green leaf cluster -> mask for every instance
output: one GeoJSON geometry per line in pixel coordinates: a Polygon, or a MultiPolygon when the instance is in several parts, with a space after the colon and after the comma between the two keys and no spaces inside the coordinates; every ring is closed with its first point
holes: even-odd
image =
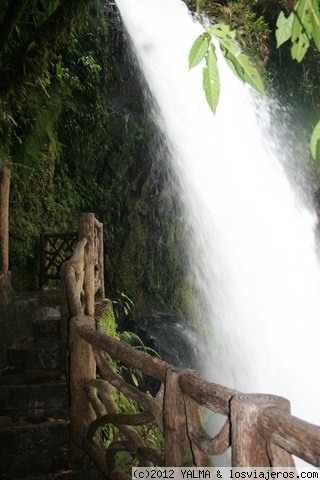
{"type": "Polygon", "coordinates": [[[264,88],[262,80],[258,71],[250,62],[248,56],[242,53],[236,41],[235,35],[235,31],[231,30],[229,26],[223,23],[218,23],[210,28],[196,39],[191,48],[189,55],[189,70],[197,65],[204,59],[206,64],[203,70],[203,86],[208,104],[213,112],[215,113],[219,99],[220,88],[220,84],[215,47],[213,39],[218,41],[222,53],[228,65],[239,79],[246,83],[250,84],[254,89],[264,95],[264,88]]]}
{"type": "MultiPolygon", "coordinates": [[[[276,39],[278,48],[290,39],[291,42],[291,57],[299,63],[304,59],[313,39],[318,51],[320,51],[320,12],[318,0],[299,0],[295,5],[293,10],[287,18],[283,12],[280,12],[277,21],[276,39]]],[[[313,157],[320,164],[320,121],[314,129],[310,141],[310,150],[313,157]]]]}
{"type": "Polygon", "coordinates": [[[290,39],[292,44],[291,51],[291,55],[297,62],[301,62],[307,53],[311,40],[313,39],[319,51],[320,49],[320,14],[318,0],[299,0],[288,18],[286,18],[283,12],[280,13],[277,21],[276,39],[278,48],[284,43],[290,39]]]}

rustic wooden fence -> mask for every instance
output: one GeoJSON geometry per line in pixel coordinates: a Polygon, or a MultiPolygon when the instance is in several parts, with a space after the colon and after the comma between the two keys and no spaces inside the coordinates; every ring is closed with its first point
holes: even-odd
{"type": "Polygon", "coordinates": [[[62,263],[71,257],[78,238],[78,232],[51,233],[45,232],[40,235],[40,268],[39,283],[40,289],[45,289],[48,285],[48,280],[55,280],[60,278],[60,270],[62,263]]]}
{"type": "MultiPolygon", "coordinates": [[[[81,461],[84,449],[108,478],[126,480],[131,478],[116,465],[117,452],[129,452],[138,458],[141,466],[206,466],[208,456],[222,454],[231,446],[233,467],[294,467],[292,454],[320,468],[320,427],[308,423],[291,415],[289,401],[279,396],[258,394],[244,394],[232,389],[201,379],[197,372],[178,368],[95,330],[94,301],[95,283],[94,266],[98,255],[102,262],[101,252],[95,245],[95,228],[102,232],[102,227],[91,214],[83,214],[79,223],[79,240],[71,260],[65,263],[62,270],[62,311],[61,338],[66,339],[69,330],[71,418],[71,431],[70,452],[74,462],[81,461]],[[156,397],[151,397],[120,377],[109,364],[109,358],[136,369],[158,380],[161,385],[156,397]],[[165,447],[163,452],[156,450],[144,441],[134,427],[154,421],[163,434],[165,447]],[[213,439],[206,432],[202,424],[200,406],[225,416],[225,424],[213,439]],[[115,389],[139,403],[143,409],[143,413],[118,413],[112,393],[115,389]],[[96,435],[100,428],[111,424],[120,431],[119,438],[108,446],[106,450],[96,441],[96,435]]],[[[102,247],[101,233],[98,248],[102,247]]]]}

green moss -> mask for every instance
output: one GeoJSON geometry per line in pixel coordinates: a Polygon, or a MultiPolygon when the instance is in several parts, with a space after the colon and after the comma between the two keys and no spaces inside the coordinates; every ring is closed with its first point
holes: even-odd
{"type": "Polygon", "coordinates": [[[97,319],[97,330],[115,339],[119,339],[119,336],[117,332],[117,326],[114,313],[112,300],[108,299],[104,299],[102,304],[103,305],[99,307],[102,308],[102,312],[97,319]]]}

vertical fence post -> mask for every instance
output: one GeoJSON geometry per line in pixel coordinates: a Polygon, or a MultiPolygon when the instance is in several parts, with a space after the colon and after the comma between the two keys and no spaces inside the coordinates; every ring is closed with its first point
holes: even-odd
{"type": "Polygon", "coordinates": [[[165,466],[174,467],[194,466],[194,460],[190,440],[188,436],[187,423],[184,396],[180,389],[179,380],[181,374],[178,369],[172,368],[168,368],[166,376],[164,402],[164,436],[166,448],[165,455],[165,466]]]}
{"type": "Polygon", "coordinates": [[[2,167],[0,171],[0,272],[5,275],[9,274],[9,203],[10,183],[11,171],[6,167],[2,167]]]}
{"type": "Polygon", "coordinates": [[[100,284],[101,288],[101,297],[103,298],[105,297],[104,278],[104,253],[103,232],[103,225],[101,222],[100,225],[98,229],[97,230],[99,246],[98,255],[99,275],[100,284]]]}
{"type": "Polygon", "coordinates": [[[70,338],[69,342],[70,350],[70,396],[71,400],[70,411],[70,455],[73,463],[80,463],[83,459],[84,454],[82,444],[89,426],[94,419],[95,415],[90,403],[86,397],[86,393],[83,387],[86,382],[96,378],[96,364],[91,345],[80,337],[78,329],[81,324],[95,328],[95,323],[94,318],[81,316],[71,318],[70,327],[70,338]]]}
{"type": "Polygon", "coordinates": [[[266,407],[276,407],[290,412],[290,402],[284,398],[272,395],[258,394],[237,394],[232,398],[230,407],[231,409],[231,424],[232,446],[232,467],[267,467],[271,466],[266,442],[262,436],[259,427],[259,415],[266,407]]]}
{"type": "Polygon", "coordinates": [[[11,284],[11,279],[9,269],[9,203],[10,183],[11,171],[6,167],[2,167],[0,170],[0,302],[4,305],[9,303],[12,289],[11,284]]]}
{"type": "Polygon", "coordinates": [[[83,282],[85,297],[85,314],[89,316],[94,316],[94,294],[95,296],[94,288],[95,284],[94,279],[94,265],[95,261],[94,246],[94,228],[95,230],[94,213],[80,213],[79,218],[78,226],[79,240],[83,237],[87,238],[87,243],[84,250],[84,282],[83,282]]]}

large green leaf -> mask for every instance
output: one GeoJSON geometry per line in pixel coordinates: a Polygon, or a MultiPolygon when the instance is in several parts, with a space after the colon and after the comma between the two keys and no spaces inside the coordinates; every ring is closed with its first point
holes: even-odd
{"type": "Polygon", "coordinates": [[[293,43],[291,49],[291,53],[292,59],[296,60],[300,63],[303,59],[308,49],[310,44],[309,39],[306,33],[303,33],[302,30],[300,34],[293,43]]]}
{"type": "Polygon", "coordinates": [[[312,134],[310,142],[310,147],[311,153],[314,159],[319,163],[320,163],[320,120],[315,127],[312,134]]]}
{"type": "Polygon", "coordinates": [[[189,69],[191,69],[200,63],[207,53],[210,45],[210,37],[207,33],[203,33],[196,39],[191,48],[189,55],[189,69]]]}
{"type": "Polygon", "coordinates": [[[229,25],[221,23],[219,23],[214,25],[209,29],[209,33],[213,35],[218,39],[222,39],[226,40],[227,39],[231,40],[235,40],[236,31],[230,29],[229,25]]]}
{"type": "MultiPolygon", "coordinates": [[[[311,36],[313,27],[312,22],[312,12],[311,8],[312,4],[311,0],[299,0],[294,10],[296,14],[296,19],[299,21],[301,29],[306,32],[306,33],[309,37],[311,36]]],[[[293,26],[293,31],[294,29],[294,24],[293,26]]]]}
{"type": "Polygon", "coordinates": [[[277,48],[278,48],[284,43],[288,40],[289,40],[291,36],[292,26],[294,18],[294,14],[292,11],[288,18],[287,19],[282,11],[281,11],[278,17],[276,25],[277,28],[276,33],[277,48]]]}
{"type": "Polygon", "coordinates": [[[312,28],[313,26],[312,34],[316,45],[319,51],[320,51],[320,11],[318,3],[318,0],[312,0],[311,2],[312,22],[312,28]]]}
{"type": "Polygon", "coordinates": [[[203,70],[203,86],[208,104],[213,112],[215,113],[219,99],[220,89],[220,83],[218,70],[217,63],[217,59],[214,46],[215,45],[211,44],[206,57],[206,65],[203,70]]]}
{"type": "Polygon", "coordinates": [[[294,9],[294,18],[292,26],[291,39],[292,43],[291,54],[292,58],[300,62],[301,62],[305,55],[309,47],[310,43],[309,39],[311,38],[312,34],[313,27],[313,23],[309,0],[299,0],[294,9]]]}

